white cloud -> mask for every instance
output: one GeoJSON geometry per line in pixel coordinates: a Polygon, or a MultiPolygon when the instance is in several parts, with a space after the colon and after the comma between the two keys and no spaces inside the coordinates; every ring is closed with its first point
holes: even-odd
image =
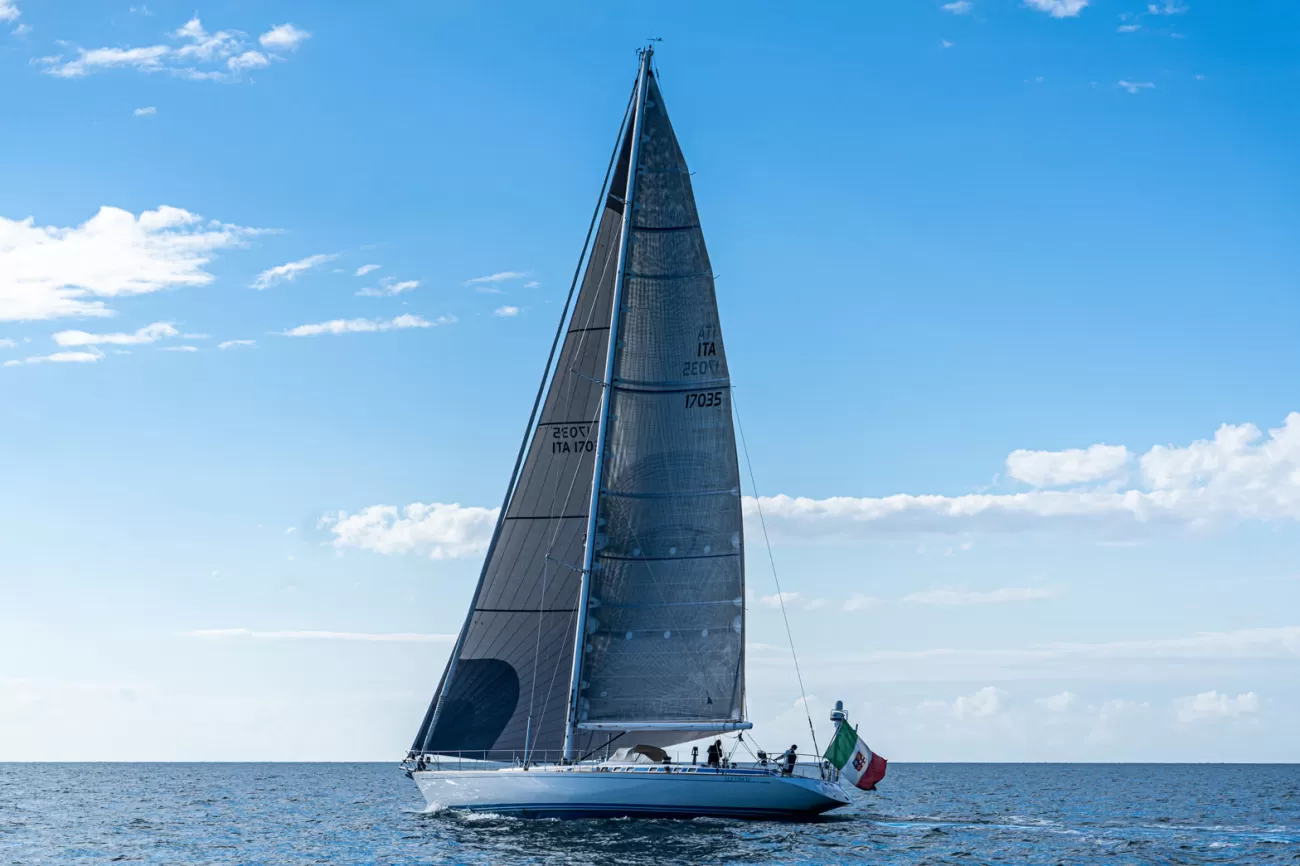
{"type": "Polygon", "coordinates": [[[293,51],[303,42],[312,36],[309,32],[300,29],[289,23],[276,26],[259,36],[259,42],[265,48],[272,51],[293,51]]]}
{"type": "Polygon", "coordinates": [[[783,602],[787,604],[792,604],[800,598],[801,594],[797,592],[782,592],[775,594],[762,596],[758,602],[765,607],[777,609],[781,607],[783,602]]]}
{"type": "Polygon", "coordinates": [[[1126,447],[1095,444],[1086,449],[1070,449],[1062,451],[1032,451],[1020,449],[1012,452],[1006,460],[1007,471],[1011,477],[1038,487],[1053,487],[1079,484],[1112,478],[1121,473],[1127,465],[1129,455],[1126,447]]]}
{"type": "Polygon", "coordinates": [[[1117,30],[1118,32],[1125,33],[1137,32],[1141,29],[1141,25],[1137,24],[1126,24],[1118,26],[1117,30]]]}
{"type": "Polygon", "coordinates": [[[874,597],[859,594],[855,594],[846,601],[843,606],[844,610],[850,612],[862,610],[877,606],[883,602],[879,599],[874,597]]]}
{"type": "Polygon", "coordinates": [[[335,258],[334,254],[317,254],[305,258],[269,268],[261,272],[250,286],[261,291],[282,282],[292,282],[304,273],[318,266],[335,258]]]}
{"type": "Polygon", "coordinates": [[[803,609],[809,611],[817,610],[826,606],[828,602],[823,597],[809,600],[803,604],[803,609]]]}
{"type": "Polygon", "coordinates": [[[52,339],[61,347],[70,347],[107,344],[112,345],[135,345],[152,343],[165,338],[177,336],[180,332],[169,323],[157,322],[141,328],[132,333],[120,333],[94,334],[78,330],[61,331],[54,334],[52,339]]]}
{"type": "Polygon", "coordinates": [[[356,269],[355,276],[362,277],[380,268],[382,265],[374,264],[366,264],[356,269]]]}
{"type": "Polygon", "coordinates": [[[1049,588],[1029,588],[1002,588],[990,591],[971,591],[948,588],[938,588],[909,594],[902,598],[902,602],[918,604],[958,606],[1010,603],[1051,598],[1055,595],[1055,591],[1049,588]]]}
{"type": "Polygon", "coordinates": [[[380,297],[397,295],[405,292],[412,291],[420,286],[420,280],[408,280],[395,282],[390,280],[381,282],[380,288],[364,288],[357,292],[356,295],[366,297],[380,297]]]}
{"type": "Polygon", "coordinates": [[[528,275],[522,272],[506,271],[480,277],[473,278],[466,281],[467,285],[487,283],[493,283],[518,279],[523,278],[528,275]]]}
{"type": "Polygon", "coordinates": [[[204,219],[182,209],[166,206],[136,216],[125,210],[104,206],[89,221],[72,228],[35,226],[33,218],[17,221],[0,217],[0,321],[36,320],[70,316],[106,316],[114,314],[99,298],[142,294],[185,286],[207,285],[214,278],[204,269],[217,251],[237,246],[257,231],[204,219]]]}
{"type": "Polygon", "coordinates": [[[1078,704],[1080,700],[1078,695],[1066,690],[1059,694],[1043,698],[1037,699],[1036,703],[1044,707],[1048,710],[1054,713],[1064,713],[1078,704]]]}
{"type": "MultiPolygon", "coordinates": [[[[817,500],[780,495],[762,498],[761,506],[773,537],[785,541],[857,541],[929,534],[1006,533],[1047,530],[1090,531],[1112,535],[1147,534],[1161,527],[1191,529],[1240,520],[1300,520],[1300,413],[1292,412],[1281,427],[1268,431],[1267,438],[1254,424],[1222,425],[1212,441],[1198,441],[1186,446],[1156,446],[1138,460],[1144,488],[1040,490],[1010,494],[923,495],[899,494],[883,497],[835,497],[817,500]]],[[[745,498],[746,514],[755,513],[754,499],[745,498]]]]}
{"type": "MultiPolygon", "coordinates": [[[[173,43],[134,47],[110,47],[87,49],[73,45],[68,46],[77,53],[71,58],[59,55],[39,59],[46,73],[59,78],[75,78],[110,69],[133,69],[147,73],[161,72],[192,80],[218,80],[238,78],[239,72],[268,65],[269,59],[250,45],[244,32],[226,29],[210,34],[196,16],[169,35],[173,43]]],[[[272,49],[293,48],[309,35],[289,25],[281,25],[261,37],[264,46],[272,49]]]]}
{"type": "Polygon", "coordinates": [[[268,66],[270,62],[266,55],[254,50],[250,50],[229,58],[227,62],[228,68],[234,72],[239,72],[268,66]]]}
{"type": "Polygon", "coordinates": [[[146,116],[153,116],[157,114],[157,109],[153,106],[137,108],[133,111],[133,116],[139,117],[146,116]]]}
{"type": "Polygon", "coordinates": [[[958,697],[954,702],[953,713],[958,719],[987,717],[996,714],[1001,707],[1001,701],[1002,691],[992,686],[987,686],[971,695],[958,697]]]}
{"type": "Polygon", "coordinates": [[[973,8],[973,3],[969,0],[953,0],[953,2],[944,3],[941,7],[942,9],[956,15],[965,15],[970,13],[973,8]]]}
{"type": "Polygon", "coordinates": [[[1147,10],[1148,14],[1157,15],[1174,15],[1186,13],[1190,8],[1181,0],[1162,0],[1160,4],[1154,3],[1148,4],[1147,10]]]}
{"type": "Polygon", "coordinates": [[[261,631],[244,628],[227,628],[223,629],[202,629],[185,632],[182,636],[204,639],[236,639],[247,638],[265,640],[318,640],[409,643],[442,643],[456,641],[457,635],[451,634],[421,633],[376,633],[309,630],[293,631],[261,631]]]}
{"type": "Polygon", "coordinates": [[[64,351],[42,356],[31,356],[21,360],[13,360],[5,361],[3,365],[7,367],[27,364],[50,363],[94,363],[104,357],[104,352],[94,347],[85,350],[75,351],[64,351]]]}
{"type": "Polygon", "coordinates": [[[1131,94],[1138,94],[1141,90],[1148,89],[1154,89],[1155,85],[1151,82],[1133,82],[1125,80],[1119,80],[1116,85],[1131,94]]]}
{"type": "Polygon", "coordinates": [[[7,22],[11,22],[15,21],[20,17],[21,13],[17,6],[15,0],[0,0],[0,21],[7,22]]]}
{"type": "Polygon", "coordinates": [[[10,339],[0,338],[0,348],[16,348],[18,344],[16,341],[10,339]]]}
{"type": "MultiPolygon", "coordinates": [[[[1137,460],[1145,489],[1109,490],[1086,489],[1040,490],[1010,494],[925,495],[897,494],[885,497],[838,497],[814,499],[781,495],[761,498],[767,525],[775,540],[789,542],[855,542],[921,535],[999,534],[1054,530],[1076,533],[1087,530],[1111,536],[1147,533],[1160,528],[1193,529],[1242,520],[1300,521],[1300,413],[1290,413],[1282,426],[1264,433],[1252,424],[1221,426],[1213,438],[1181,446],[1155,446],[1137,460]]],[[[365,319],[312,325],[299,335],[382,329],[379,324],[365,319]]],[[[1014,593],[1046,593],[1043,589],[995,591],[995,600],[1011,601],[1014,593]]],[[[877,600],[857,595],[844,606],[849,610],[863,609],[877,600]]],[[[755,499],[746,496],[743,504],[748,519],[757,518],[755,499]]]]}
{"type": "Polygon", "coordinates": [[[498,308],[493,311],[493,315],[500,317],[514,317],[520,312],[520,308],[516,306],[505,305],[498,308]]]}
{"type": "Polygon", "coordinates": [[[418,315],[405,314],[389,320],[353,319],[348,320],[338,319],[320,323],[300,325],[280,333],[285,336],[297,337],[314,336],[326,334],[339,335],[347,333],[379,332],[415,328],[427,328],[435,326],[454,323],[457,318],[448,315],[440,316],[431,322],[418,315]]]}
{"type": "Polygon", "coordinates": [[[321,517],[320,525],[334,535],[332,543],[336,548],[354,548],[387,554],[414,552],[427,555],[434,559],[448,559],[475,555],[486,549],[496,522],[499,509],[438,503],[415,503],[402,508],[381,505],[368,507],[355,514],[340,512],[321,517]]]}
{"type": "Polygon", "coordinates": [[[523,284],[523,289],[533,289],[541,287],[541,283],[535,280],[527,282],[523,284]]]}
{"type": "Polygon", "coordinates": [[[1025,0],[1025,6],[1047,13],[1053,18],[1077,17],[1082,10],[1089,5],[1089,0],[1025,0]]]}
{"type": "Polygon", "coordinates": [[[250,347],[256,345],[256,341],[252,339],[237,339],[220,342],[217,347],[220,350],[224,350],[239,347],[250,347]]]}
{"type": "Polygon", "coordinates": [[[189,345],[182,345],[178,346],[161,347],[161,351],[179,352],[186,353],[190,353],[199,351],[197,347],[189,345]]]}
{"type": "Polygon", "coordinates": [[[1183,698],[1179,703],[1178,717],[1180,721],[1187,723],[1204,720],[1233,717],[1256,712],[1259,706],[1258,696],[1253,692],[1241,693],[1235,699],[1212,690],[1191,697],[1183,698]]]}

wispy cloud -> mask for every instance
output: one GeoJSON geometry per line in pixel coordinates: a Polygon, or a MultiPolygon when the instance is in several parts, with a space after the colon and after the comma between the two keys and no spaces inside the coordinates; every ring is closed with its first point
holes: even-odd
{"type": "Polygon", "coordinates": [[[191,353],[200,351],[197,347],[190,345],[179,345],[177,346],[160,347],[160,351],[178,352],[185,353],[191,353]]]}
{"type": "Polygon", "coordinates": [[[1154,15],[1176,15],[1186,13],[1189,9],[1188,5],[1180,0],[1163,0],[1159,3],[1150,3],[1147,7],[1147,13],[1154,15]]]}
{"type": "Polygon", "coordinates": [[[467,285],[490,283],[494,283],[524,278],[528,275],[522,272],[506,271],[484,276],[472,278],[466,281],[467,285]]]}
{"type": "MultiPolygon", "coordinates": [[[[194,17],[170,35],[172,42],[136,47],[109,47],[90,49],[72,45],[75,55],[69,58],[61,54],[38,59],[46,73],[59,78],[75,78],[111,69],[132,69],[147,73],[166,73],[192,80],[213,80],[234,79],[247,70],[268,66],[275,53],[269,57],[251,46],[244,32],[236,30],[207,31],[198,18],[194,17]]],[[[272,51],[291,51],[310,35],[289,25],[281,25],[262,35],[259,40],[263,48],[272,51]]]]}
{"type": "Polygon", "coordinates": [[[366,508],[355,514],[339,512],[322,516],[319,525],[334,536],[332,543],[337,549],[354,548],[386,554],[419,553],[434,559],[447,559],[476,555],[485,549],[496,523],[499,509],[439,503],[415,503],[400,509],[394,506],[377,505],[366,508]]]}
{"type": "Polygon", "coordinates": [[[132,112],[134,117],[155,116],[157,113],[157,109],[153,106],[137,108],[132,112]]]}
{"type": "Polygon", "coordinates": [[[780,608],[783,603],[787,604],[792,604],[800,599],[801,595],[799,592],[782,592],[774,594],[760,597],[759,602],[762,606],[770,608],[780,608]]]}
{"type": "Polygon", "coordinates": [[[131,333],[118,333],[94,334],[79,330],[68,330],[55,333],[52,338],[61,347],[70,347],[109,344],[114,345],[135,345],[152,343],[165,338],[177,336],[180,332],[169,323],[157,322],[141,328],[131,333]]]}
{"type": "Polygon", "coordinates": [[[276,26],[259,36],[259,42],[262,47],[271,51],[294,51],[305,41],[311,37],[310,32],[300,29],[289,23],[276,26]]]}
{"type": "Polygon", "coordinates": [[[256,341],[252,339],[236,339],[220,342],[217,347],[219,350],[223,350],[240,347],[251,347],[256,345],[256,341]]]}
{"type": "Polygon", "coordinates": [[[956,15],[965,15],[970,13],[973,9],[973,3],[969,0],[953,0],[953,2],[944,3],[941,8],[946,11],[956,15]]]}
{"type": "Polygon", "coordinates": [[[221,629],[201,629],[184,632],[182,636],[204,639],[304,640],[347,641],[393,643],[443,643],[456,641],[457,635],[451,634],[393,632],[389,633],[345,632],[316,630],[282,631],[262,631],[245,628],[225,628],[221,629]]]}
{"type": "Polygon", "coordinates": [[[135,295],[188,286],[206,285],[214,279],[205,268],[218,251],[241,245],[258,230],[203,219],[183,209],[166,206],[136,215],[118,208],[102,207],[89,221],[74,227],[37,226],[32,218],[13,221],[0,216],[0,275],[0,321],[37,320],[71,316],[108,316],[114,314],[100,298],[135,295]]]}
{"type": "Polygon", "coordinates": [[[1125,80],[1119,80],[1116,86],[1121,88],[1132,94],[1137,94],[1143,90],[1148,89],[1154,89],[1155,85],[1151,82],[1133,82],[1125,80]]]}
{"type": "Polygon", "coordinates": [[[520,311],[520,308],[516,306],[505,305],[497,308],[493,311],[493,315],[500,317],[513,317],[518,315],[520,311]]]}
{"type": "Polygon", "coordinates": [[[523,289],[533,289],[541,287],[541,282],[534,280],[523,283],[523,289]]]}
{"type": "Polygon", "coordinates": [[[4,362],[3,366],[8,367],[44,363],[92,363],[96,362],[104,357],[104,352],[94,347],[85,350],[56,352],[48,355],[36,356],[30,356],[21,360],[9,360],[4,362]]]}
{"type": "Polygon", "coordinates": [[[17,342],[11,339],[4,338],[0,338],[0,348],[16,348],[18,344],[17,342]]]}
{"type": "Polygon", "coordinates": [[[1178,720],[1185,723],[1233,717],[1256,712],[1259,707],[1259,699],[1255,692],[1242,693],[1233,698],[1215,691],[1209,691],[1179,700],[1178,720]]]}
{"type": "Polygon", "coordinates": [[[860,594],[855,594],[843,603],[843,610],[850,612],[858,611],[868,609],[883,604],[882,600],[877,598],[860,594]]]}
{"type": "Polygon", "coordinates": [[[324,263],[336,259],[336,254],[316,254],[305,258],[269,268],[261,272],[251,284],[252,288],[263,290],[271,287],[281,282],[292,282],[304,273],[324,263]]]}
{"type": "Polygon", "coordinates": [[[937,588],[909,594],[902,598],[902,602],[929,605],[946,605],[953,606],[999,604],[1048,599],[1056,595],[1056,591],[1050,588],[1004,588],[988,591],[973,591],[949,588],[937,588]]]}
{"type": "Polygon", "coordinates": [[[416,280],[396,281],[381,281],[380,287],[373,287],[363,288],[354,294],[365,297],[379,297],[392,296],[412,291],[420,286],[420,281],[416,280]]]}
{"type": "Polygon", "coordinates": [[[355,276],[362,277],[380,268],[382,266],[378,264],[366,264],[356,269],[355,276]]]}
{"type": "Polygon", "coordinates": [[[0,22],[12,22],[17,21],[21,14],[16,2],[16,0],[0,0],[0,22]]]}
{"type": "Polygon", "coordinates": [[[1089,5],[1089,0],[1025,0],[1024,6],[1044,12],[1055,18],[1077,17],[1083,9],[1089,5]]]}
{"type": "Polygon", "coordinates": [[[1120,474],[1125,468],[1130,456],[1125,447],[1096,444],[1086,449],[1069,449],[1061,451],[1032,451],[1021,449],[1011,452],[1006,461],[1007,472],[1011,477],[1038,487],[1052,487],[1072,485],[1108,479],[1120,474]]]}
{"type": "Polygon", "coordinates": [[[1123,33],[1130,33],[1139,31],[1141,28],[1141,24],[1123,24],[1117,27],[1117,31],[1123,33]]]}
{"type": "Polygon", "coordinates": [[[406,314],[389,320],[369,319],[360,318],[347,320],[338,319],[320,323],[302,325],[280,332],[285,336],[297,337],[314,336],[326,334],[339,335],[347,333],[356,333],[379,332],[416,328],[427,328],[457,322],[456,317],[448,315],[440,316],[431,321],[417,315],[406,314]]]}

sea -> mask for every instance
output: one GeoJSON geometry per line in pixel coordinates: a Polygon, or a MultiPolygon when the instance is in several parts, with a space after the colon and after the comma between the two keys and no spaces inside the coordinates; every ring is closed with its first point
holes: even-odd
{"type": "Polygon", "coordinates": [[[443,864],[926,864],[1300,864],[1300,765],[892,764],[878,792],[859,792],[852,806],[819,819],[795,823],[718,820],[518,820],[499,816],[426,811],[413,784],[392,764],[77,764],[0,764],[0,863],[9,864],[443,864]]]}

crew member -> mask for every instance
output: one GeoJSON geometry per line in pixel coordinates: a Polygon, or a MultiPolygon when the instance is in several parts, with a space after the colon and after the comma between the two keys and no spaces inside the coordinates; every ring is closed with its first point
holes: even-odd
{"type": "Polygon", "coordinates": [[[723,754],[722,741],[719,739],[708,747],[707,756],[707,762],[710,767],[720,768],[723,754]]]}
{"type": "Polygon", "coordinates": [[[783,765],[782,770],[783,775],[791,775],[797,760],[797,745],[793,745],[780,757],[780,763],[783,765]]]}

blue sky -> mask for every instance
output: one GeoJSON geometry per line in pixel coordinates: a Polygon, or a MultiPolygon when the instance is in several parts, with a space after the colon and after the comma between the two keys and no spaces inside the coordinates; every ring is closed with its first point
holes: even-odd
{"type": "MultiPolygon", "coordinates": [[[[842,698],[874,747],[894,760],[1300,760],[1300,414],[1300,299],[1300,10],[1279,0],[1236,3],[1054,0],[829,4],[812,13],[775,5],[388,4],[382,13],[345,3],[78,4],[0,0],[0,661],[0,759],[391,759],[408,745],[461,621],[531,399],[645,37],[664,36],[657,56],[666,100],[690,165],[714,268],[733,375],[812,707],[824,738],[828,703],[842,698]]],[[[789,742],[806,731],[765,553],[749,525],[749,705],[759,742],[789,742]]]]}

